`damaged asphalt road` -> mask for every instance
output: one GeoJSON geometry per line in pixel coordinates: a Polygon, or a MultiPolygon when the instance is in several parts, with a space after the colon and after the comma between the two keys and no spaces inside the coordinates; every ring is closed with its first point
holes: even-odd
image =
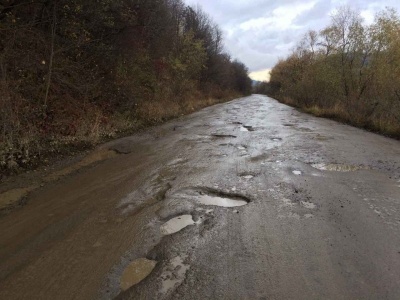
{"type": "Polygon", "coordinates": [[[268,97],[254,95],[209,108],[136,135],[111,142],[100,147],[98,151],[113,151],[105,159],[83,167],[29,193],[26,205],[0,218],[0,299],[367,299],[400,299],[400,142],[332,121],[303,114],[268,97]]]}

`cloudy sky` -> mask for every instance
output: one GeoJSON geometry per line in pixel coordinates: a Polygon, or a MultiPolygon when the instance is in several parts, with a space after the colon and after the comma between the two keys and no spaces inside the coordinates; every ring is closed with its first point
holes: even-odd
{"type": "Polygon", "coordinates": [[[224,32],[225,46],[230,54],[246,64],[250,70],[252,79],[265,80],[269,79],[269,71],[279,59],[285,57],[302,35],[310,29],[318,30],[323,28],[329,23],[332,12],[338,7],[344,5],[349,5],[359,11],[366,22],[372,22],[376,12],[388,7],[393,7],[400,13],[400,0],[383,0],[379,1],[369,0],[355,0],[349,1],[337,0],[220,0],[185,0],[186,4],[195,5],[199,4],[220,26],[224,32]]]}

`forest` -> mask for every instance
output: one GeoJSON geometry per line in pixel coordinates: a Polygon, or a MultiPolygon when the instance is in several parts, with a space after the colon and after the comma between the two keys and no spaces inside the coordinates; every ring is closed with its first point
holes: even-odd
{"type": "Polygon", "coordinates": [[[5,0],[0,5],[0,171],[7,172],[29,168],[41,163],[49,156],[62,154],[66,149],[85,148],[104,140],[179,116],[212,104],[251,93],[251,83],[246,65],[233,59],[223,50],[223,35],[221,30],[201,8],[188,6],[181,0],[5,0]]]}
{"type": "Polygon", "coordinates": [[[370,24],[365,23],[358,12],[348,7],[341,7],[332,16],[330,25],[320,31],[310,31],[302,38],[289,56],[279,61],[271,71],[271,79],[269,83],[262,83],[257,86],[256,92],[267,94],[283,102],[300,108],[317,116],[330,117],[366,129],[399,138],[400,134],[400,19],[398,13],[393,9],[388,8],[376,14],[374,22],[370,24]]]}

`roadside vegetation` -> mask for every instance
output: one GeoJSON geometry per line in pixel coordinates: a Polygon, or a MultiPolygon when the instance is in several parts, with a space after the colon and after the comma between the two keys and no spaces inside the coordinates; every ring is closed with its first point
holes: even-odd
{"type": "Polygon", "coordinates": [[[348,7],[340,7],[332,17],[331,24],[319,32],[309,31],[300,41],[290,56],[285,59],[280,60],[271,72],[271,79],[269,83],[259,84],[256,88],[255,92],[267,94],[287,104],[301,108],[315,115],[334,118],[357,126],[399,138],[400,134],[400,19],[398,13],[392,9],[387,9],[377,14],[373,23],[366,26],[359,14],[348,7]]]}
{"type": "Polygon", "coordinates": [[[240,62],[233,60],[223,51],[221,29],[199,8],[188,7],[180,0],[101,0],[95,1],[73,0],[4,0],[0,5],[0,172],[4,173],[33,167],[52,154],[57,155],[67,149],[90,146],[105,138],[109,138],[124,132],[164,121],[212,104],[250,93],[251,85],[247,68],[240,62]]]}

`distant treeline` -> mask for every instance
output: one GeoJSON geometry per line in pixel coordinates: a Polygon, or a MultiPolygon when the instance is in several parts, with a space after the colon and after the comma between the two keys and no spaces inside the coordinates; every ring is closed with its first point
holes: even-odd
{"type": "Polygon", "coordinates": [[[200,8],[189,7],[181,0],[5,0],[0,5],[0,170],[8,169],[33,164],[44,152],[59,151],[64,144],[91,143],[103,136],[144,124],[159,122],[231,97],[250,93],[251,85],[247,68],[241,63],[232,59],[223,49],[222,31],[200,8]]]}
{"type": "Polygon", "coordinates": [[[270,95],[286,103],[297,106],[317,115],[336,118],[354,125],[394,136],[400,137],[400,17],[394,9],[387,9],[378,13],[372,25],[365,25],[357,12],[347,7],[342,7],[333,15],[331,24],[319,32],[311,31],[306,34],[289,57],[278,62],[271,72],[271,81],[257,86],[257,92],[270,95]]]}

